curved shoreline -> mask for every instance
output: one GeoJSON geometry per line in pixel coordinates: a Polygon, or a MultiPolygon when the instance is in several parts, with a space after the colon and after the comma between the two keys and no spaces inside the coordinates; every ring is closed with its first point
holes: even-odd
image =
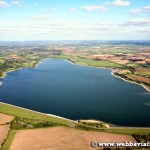
{"type": "Polygon", "coordinates": [[[25,69],[23,68],[18,68],[18,69],[7,71],[9,72],[4,72],[3,76],[1,77],[0,78],[1,82],[0,80],[0,86],[1,86],[3,82],[2,83],[2,79],[6,77],[8,73],[22,69],[25,69]]]}
{"type": "Polygon", "coordinates": [[[35,66],[31,67],[23,67],[12,70],[7,71],[9,72],[4,72],[3,76],[1,77],[0,78],[1,82],[0,80],[0,87],[2,84],[2,79],[6,77],[8,73],[9,73],[20,70],[25,69],[36,68],[39,62],[40,64],[41,61],[41,60],[38,62],[37,63],[35,66]]]}
{"type": "Polygon", "coordinates": [[[141,84],[131,81],[125,79],[118,76],[113,73],[117,72],[115,70],[111,72],[111,75],[117,78],[121,79],[125,81],[133,84],[140,85],[141,86],[149,92],[150,92],[150,89],[145,86],[146,85],[141,84]]]}
{"type": "Polygon", "coordinates": [[[43,113],[38,111],[36,111],[29,109],[18,106],[6,103],[0,102],[2,104],[3,104],[14,107],[19,108],[25,110],[30,111],[44,115],[45,115],[56,118],[65,120],[69,121],[77,123],[76,122],[76,121],[62,117],[56,115],[43,113]]]}
{"type": "MultiPolygon", "coordinates": [[[[14,105],[2,102],[0,102],[0,104],[2,104],[14,107],[25,110],[33,112],[40,114],[45,115],[56,118],[72,122],[73,123],[79,123],[78,120],[72,120],[67,118],[61,117],[56,115],[44,113],[37,111],[36,111],[29,109],[14,105]]],[[[126,129],[132,128],[137,129],[135,128],[146,129],[150,129],[150,127],[146,127],[134,126],[136,127],[132,126],[122,126],[106,122],[100,120],[90,119],[84,119],[85,121],[91,120],[99,122],[102,122],[109,125],[109,129],[112,129],[110,128],[114,129],[117,128],[115,129],[124,128],[128,128],[126,129]]],[[[79,119],[79,120],[83,120],[83,119],[79,119]]]]}
{"type": "MultiPolygon", "coordinates": [[[[23,67],[13,70],[7,72],[3,74],[5,75],[1,77],[0,78],[1,79],[2,79],[6,77],[7,75],[7,73],[8,73],[19,70],[24,69],[33,68],[37,68],[38,64],[40,64],[43,60],[50,59],[60,59],[68,62],[74,65],[82,66],[87,67],[97,68],[104,69],[112,70],[111,75],[115,77],[125,81],[126,82],[133,83],[131,84],[136,84],[142,87],[147,91],[150,92],[150,89],[145,86],[146,85],[141,84],[131,81],[124,79],[126,78],[122,78],[120,77],[115,75],[114,72],[115,72],[119,71],[116,69],[104,67],[100,67],[90,66],[86,65],[88,66],[84,65],[80,65],[75,63],[70,60],[62,58],[45,58],[40,60],[39,60],[35,66],[31,67],[23,67]]],[[[2,85],[2,81],[0,81],[0,87],[2,85]]]]}
{"type": "Polygon", "coordinates": [[[127,82],[141,86],[146,90],[149,92],[150,92],[150,89],[145,86],[146,85],[141,84],[131,81],[124,79],[126,78],[122,78],[120,77],[115,75],[114,73],[118,71],[118,70],[111,68],[101,67],[89,66],[76,64],[71,61],[70,61],[66,59],[61,59],[67,61],[72,64],[75,65],[87,67],[98,68],[103,69],[107,69],[112,71],[111,74],[113,76],[120,79],[125,81],[126,82],[127,82]]]}
{"type": "MultiPolygon", "coordinates": [[[[111,70],[111,74],[112,76],[123,80],[130,83],[139,85],[141,86],[146,90],[150,92],[150,89],[149,89],[143,85],[141,84],[139,84],[135,82],[129,81],[125,79],[115,75],[114,73],[118,71],[118,70],[112,68],[100,67],[91,66],[81,65],[75,63],[67,59],[55,58],[46,58],[39,60],[35,66],[31,67],[24,67],[9,71],[4,75],[6,76],[1,77],[0,79],[3,78],[4,78],[8,75],[6,74],[8,73],[19,70],[24,69],[37,68],[39,64],[43,61],[47,59],[58,59],[66,61],[73,65],[81,66],[85,67],[89,67],[103,69],[111,70]]],[[[66,118],[51,114],[48,114],[36,111],[21,107],[14,105],[9,104],[1,102],[0,103],[16,107],[26,110],[27,110],[41,114],[46,115],[53,117],[55,117],[61,119],[67,120],[70,121],[78,123],[74,120],[68,119],[66,118]]],[[[117,127],[123,127],[125,126],[114,125],[117,127]]],[[[2,83],[0,80],[0,85],[2,85],[2,83]]],[[[112,123],[108,123],[106,124],[110,124],[112,123]]],[[[128,127],[130,126],[126,126],[124,127],[128,127]]],[[[101,121],[100,119],[99,121],[101,121]]]]}

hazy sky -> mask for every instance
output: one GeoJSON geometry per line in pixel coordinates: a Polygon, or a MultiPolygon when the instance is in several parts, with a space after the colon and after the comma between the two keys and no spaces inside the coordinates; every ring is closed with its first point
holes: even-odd
{"type": "Polygon", "coordinates": [[[150,40],[150,0],[0,0],[0,40],[150,40]]]}

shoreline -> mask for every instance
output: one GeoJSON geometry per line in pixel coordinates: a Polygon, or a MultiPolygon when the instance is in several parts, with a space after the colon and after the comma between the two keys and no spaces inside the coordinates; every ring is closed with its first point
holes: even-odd
{"type": "Polygon", "coordinates": [[[118,76],[114,74],[116,71],[117,70],[115,70],[111,72],[111,75],[117,78],[124,80],[126,82],[127,82],[141,86],[146,90],[149,92],[150,92],[150,89],[145,86],[146,85],[141,84],[131,81],[125,79],[120,77],[121,76],[118,76]]]}
{"type": "Polygon", "coordinates": [[[90,119],[83,119],[73,120],[66,118],[51,114],[44,113],[37,111],[36,111],[29,109],[14,105],[2,102],[0,102],[0,104],[2,104],[14,107],[25,110],[40,114],[56,118],[72,122],[73,123],[79,123],[78,120],[83,120],[88,121],[92,120],[91,121],[101,122],[109,125],[109,129],[113,129],[116,128],[116,129],[120,128],[124,128],[128,129],[132,128],[137,129],[135,128],[139,129],[137,128],[146,129],[150,129],[150,127],[146,127],[132,126],[122,126],[110,123],[105,122],[100,120],[90,119]]]}
{"type": "Polygon", "coordinates": [[[3,73],[3,74],[0,78],[0,86],[1,86],[3,82],[2,83],[2,79],[6,77],[8,73],[9,73],[20,70],[24,69],[28,69],[35,68],[37,67],[38,63],[41,63],[41,60],[38,62],[37,63],[35,66],[29,67],[22,67],[12,70],[7,71],[3,73]]]}
{"type": "MultiPolygon", "coordinates": [[[[114,73],[118,71],[119,70],[111,68],[103,67],[98,67],[92,66],[86,65],[88,66],[84,65],[80,65],[75,63],[70,60],[62,58],[54,58],[48,57],[50,58],[44,58],[38,61],[36,65],[32,67],[23,67],[13,70],[11,70],[7,72],[5,72],[3,76],[1,78],[0,76],[0,80],[6,77],[7,75],[7,73],[8,73],[19,70],[23,69],[36,68],[37,68],[38,64],[40,64],[43,60],[50,59],[60,59],[68,62],[74,65],[88,67],[97,68],[111,70],[112,71],[111,74],[113,76],[120,79],[124,80],[126,82],[133,83],[131,84],[136,84],[142,87],[147,91],[150,92],[150,89],[145,86],[146,85],[141,84],[131,81],[125,79],[115,75],[114,73]]],[[[2,85],[2,81],[0,81],[0,87],[2,85]]]]}
{"type": "Polygon", "coordinates": [[[51,117],[55,117],[56,118],[65,120],[70,121],[76,123],[76,121],[62,117],[56,115],[44,113],[37,111],[25,108],[18,106],[6,103],[2,102],[0,102],[0,104],[2,104],[14,107],[18,108],[29,111],[37,113],[44,115],[50,116],[51,117]]]}
{"type": "Polygon", "coordinates": [[[111,75],[115,77],[116,78],[122,79],[123,81],[127,82],[138,85],[142,87],[147,91],[150,92],[150,89],[145,86],[146,85],[141,84],[131,81],[124,79],[126,78],[122,78],[120,77],[115,75],[114,73],[118,71],[117,69],[109,68],[103,67],[99,67],[91,66],[81,65],[74,63],[73,62],[66,59],[61,59],[67,61],[72,64],[80,66],[88,67],[97,68],[104,69],[111,70],[111,75]]]}
{"type": "MultiPolygon", "coordinates": [[[[60,59],[68,62],[74,65],[86,67],[98,68],[103,69],[111,70],[111,75],[116,78],[118,78],[125,81],[126,82],[133,83],[131,84],[136,84],[142,87],[147,91],[150,92],[150,89],[143,85],[135,82],[130,81],[115,75],[114,73],[118,71],[117,69],[102,67],[88,66],[84,65],[80,65],[73,62],[67,59],[59,58],[45,58],[40,60],[39,60],[35,66],[31,67],[23,67],[13,70],[11,70],[7,72],[3,75],[5,76],[0,77],[0,79],[2,79],[6,77],[7,75],[7,73],[8,73],[19,70],[23,69],[36,68],[37,68],[40,63],[44,60],[49,59],[60,59]]],[[[40,114],[47,115],[52,117],[56,117],[57,118],[62,119],[76,123],[78,123],[74,120],[68,119],[66,118],[51,114],[48,114],[36,111],[21,107],[5,103],[1,102],[0,103],[16,107],[26,110],[38,113],[40,114]]],[[[113,126],[117,127],[121,127],[123,126],[115,125],[113,126]]],[[[1,80],[0,82],[0,86],[1,86],[3,82],[1,80]]],[[[111,125],[111,123],[107,123],[105,124],[111,125]]],[[[98,120],[101,122],[104,122],[100,120],[98,120]]],[[[125,127],[128,128],[128,126],[125,127]]],[[[89,119],[92,120],[94,119],[89,119]]],[[[134,126],[133,128],[135,128],[134,126]]]]}

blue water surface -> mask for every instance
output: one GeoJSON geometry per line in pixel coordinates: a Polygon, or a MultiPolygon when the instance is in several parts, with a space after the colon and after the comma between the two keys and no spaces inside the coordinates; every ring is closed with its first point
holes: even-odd
{"type": "Polygon", "coordinates": [[[22,107],[46,113],[57,115],[71,119],[77,120],[78,119],[92,119],[101,120],[106,122],[115,124],[123,126],[135,126],[150,127],[150,92],[147,91],[142,87],[138,85],[126,82],[120,79],[116,78],[111,75],[111,70],[95,68],[93,67],[86,67],[72,64],[64,60],[56,59],[44,59],[36,68],[19,70],[12,72],[8,73],[6,77],[3,79],[3,83],[0,87],[0,101],[22,107]]]}

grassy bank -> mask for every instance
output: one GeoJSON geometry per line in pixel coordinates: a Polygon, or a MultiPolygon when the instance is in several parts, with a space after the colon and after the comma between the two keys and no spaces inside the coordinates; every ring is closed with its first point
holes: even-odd
{"type": "Polygon", "coordinates": [[[24,109],[9,105],[1,103],[0,104],[0,113],[11,115],[16,116],[24,117],[34,119],[44,120],[46,121],[57,122],[57,123],[69,126],[75,123],[72,121],[71,123],[71,121],[59,118],[50,116],[36,112],[32,112],[34,111],[24,109]]]}
{"type": "Polygon", "coordinates": [[[2,150],[9,150],[10,147],[15,136],[17,132],[18,131],[13,130],[11,131],[10,132],[6,141],[2,148],[2,150]]]}
{"type": "Polygon", "coordinates": [[[129,135],[138,134],[144,134],[145,135],[146,134],[150,134],[150,128],[146,128],[134,127],[136,128],[132,127],[133,128],[129,127],[117,127],[115,128],[111,128],[103,129],[104,132],[107,132],[121,134],[129,135]]]}
{"type": "Polygon", "coordinates": [[[96,130],[108,132],[119,133],[125,134],[142,133],[150,133],[150,128],[138,128],[124,127],[120,128],[122,127],[102,128],[95,128],[88,126],[76,123],[76,122],[70,120],[64,119],[59,118],[50,116],[29,110],[28,110],[14,106],[2,103],[0,103],[0,113],[8,114],[9,115],[18,116],[23,118],[29,118],[29,120],[41,120],[53,122],[58,123],[58,125],[61,125],[73,127],[73,126],[71,125],[75,125],[74,127],[76,127],[80,129],[87,130],[96,130]],[[89,128],[91,129],[88,129],[89,128]]]}
{"type": "Polygon", "coordinates": [[[24,68],[32,68],[36,66],[36,64],[41,60],[37,61],[33,61],[29,63],[15,64],[14,63],[12,67],[11,65],[10,69],[9,67],[4,69],[3,68],[0,75],[0,79],[5,77],[6,76],[8,72],[10,72],[24,68]]]}
{"type": "Polygon", "coordinates": [[[86,58],[84,58],[77,56],[65,55],[62,55],[58,56],[49,56],[49,58],[65,59],[70,61],[74,63],[75,64],[86,66],[100,67],[113,68],[111,69],[116,68],[120,68],[123,66],[118,64],[117,64],[110,61],[98,60],[86,58]]]}
{"type": "Polygon", "coordinates": [[[128,74],[122,75],[115,71],[116,72],[112,72],[112,74],[113,76],[121,79],[127,82],[128,82],[139,85],[146,89],[149,93],[150,91],[150,84],[146,82],[141,82],[138,80],[137,80],[133,77],[131,76],[134,74],[128,74]]]}
{"type": "MultiPolygon", "coordinates": [[[[15,123],[19,118],[19,122],[27,122],[35,124],[38,123],[36,124],[40,123],[40,124],[44,122],[45,123],[50,123],[55,126],[66,126],[70,127],[77,128],[84,130],[94,130],[101,131],[101,129],[82,124],[79,123],[69,119],[58,117],[60,116],[48,115],[38,112],[34,112],[36,111],[29,110],[15,106],[9,105],[10,104],[1,103],[0,101],[0,113],[6,114],[9,115],[15,116],[16,120],[15,123]]],[[[42,127],[40,126],[39,126],[40,128],[42,127]]],[[[46,125],[45,127],[47,127],[46,125]]],[[[17,129],[16,127],[15,129],[17,129]]],[[[21,129],[23,129],[22,127],[21,129]]]]}

